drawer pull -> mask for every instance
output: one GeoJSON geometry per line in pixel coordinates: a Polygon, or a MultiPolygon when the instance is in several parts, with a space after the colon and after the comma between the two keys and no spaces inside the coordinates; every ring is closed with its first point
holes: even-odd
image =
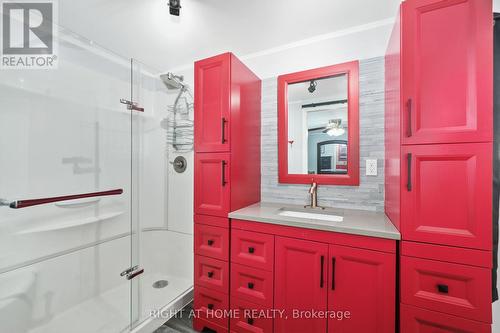
{"type": "Polygon", "coordinates": [[[448,286],[443,284],[437,284],[437,288],[440,293],[443,293],[448,294],[449,290],[448,286]]]}
{"type": "Polygon", "coordinates": [[[247,322],[249,325],[253,325],[254,323],[254,319],[253,318],[249,318],[248,317],[247,322]]]}
{"type": "Polygon", "coordinates": [[[334,290],[335,290],[335,274],[336,258],[334,257],[332,257],[332,282],[331,289],[334,290]]]}
{"type": "Polygon", "coordinates": [[[324,256],[321,256],[320,259],[321,270],[320,271],[320,288],[323,288],[324,280],[324,256]]]}
{"type": "Polygon", "coordinates": [[[214,304],[208,304],[207,307],[210,311],[211,310],[214,308],[214,304]]]}
{"type": "Polygon", "coordinates": [[[407,155],[407,190],[408,192],[412,191],[412,178],[411,173],[412,169],[412,154],[410,153],[408,154],[407,155]]]}
{"type": "Polygon", "coordinates": [[[253,289],[254,287],[254,283],[252,282],[250,282],[247,284],[248,288],[249,289],[253,289]]]}
{"type": "Polygon", "coordinates": [[[210,271],[212,272],[208,272],[207,274],[209,278],[212,278],[214,274],[214,272],[210,271]]]}
{"type": "Polygon", "coordinates": [[[255,248],[253,247],[249,247],[248,250],[249,253],[252,254],[255,252],[255,248]]]}
{"type": "Polygon", "coordinates": [[[412,135],[412,100],[411,98],[407,100],[406,105],[408,114],[407,125],[407,137],[411,137],[412,135]]]}
{"type": "Polygon", "coordinates": [[[224,144],[228,141],[226,139],[225,136],[225,129],[227,121],[224,117],[221,120],[221,143],[224,144]]]}
{"type": "Polygon", "coordinates": [[[225,170],[227,163],[225,160],[222,160],[221,163],[221,184],[223,187],[226,186],[227,182],[225,176],[225,170]]]}
{"type": "Polygon", "coordinates": [[[212,240],[208,240],[207,244],[208,242],[208,246],[212,246],[214,243],[214,241],[212,240]]]}

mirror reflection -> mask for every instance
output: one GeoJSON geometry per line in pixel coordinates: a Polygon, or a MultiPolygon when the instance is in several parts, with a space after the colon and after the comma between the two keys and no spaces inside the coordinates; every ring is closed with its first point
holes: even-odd
{"type": "Polygon", "coordinates": [[[288,86],[288,173],[293,174],[347,174],[348,168],[348,85],[347,74],[338,75],[290,84],[288,86]]]}

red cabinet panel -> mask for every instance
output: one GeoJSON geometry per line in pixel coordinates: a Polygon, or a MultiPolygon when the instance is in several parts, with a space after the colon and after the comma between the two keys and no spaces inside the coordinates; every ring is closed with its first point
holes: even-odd
{"type": "Polygon", "coordinates": [[[403,119],[401,130],[404,144],[476,142],[492,141],[492,112],[493,104],[492,63],[492,2],[472,0],[411,0],[403,2],[403,36],[402,40],[403,58],[403,90],[401,103],[403,119]]]}
{"type": "Polygon", "coordinates": [[[195,213],[216,216],[226,217],[230,209],[230,153],[196,153],[195,158],[194,191],[194,197],[195,213]]]}
{"type": "Polygon", "coordinates": [[[194,318],[193,321],[193,327],[196,332],[225,333],[229,333],[229,330],[225,327],[223,327],[211,321],[200,318],[194,318]]]}
{"type": "Polygon", "coordinates": [[[330,245],[328,296],[328,310],[333,311],[348,311],[351,318],[330,318],[328,322],[328,332],[334,333],[369,332],[378,333],[395,332],[395,301],[396,255],[392,254],[343,246],[330,245]]]}
{"type": "Polygon", "coordinates": [[[194,250],[195,254],[202,255],[226,261],[229,259],[229,229],[211,226],[199,224],[195,224],[194,231],[194,250]]]}
{"type": "Polygon", "coordinates": [[[240,299],[231,297],[231,309],[239,315],[230,318],[230,328],[231,332],[240,333],[273,333],[273,317],[267,315],[269,308],[263,307],[250,302],[244,301],[240,299]]]}
{"type": "Polygon", "coordinates": [[[198,224],[210,225],[213,226],[225,228],[229,228],[229,218],[225,217],[219,217],[215,216],[205,215],[194,214],[194,222],[198,224]]]}
{"type": "Polygon", "coordinates": [[[315,310],[324,312],[327,308],[327,266],[328,248],[327,244],[282,237],[276,237],[275,272],[275,287],[274,291],[275,309],[284,310],[288,318],[275,318],[274,323],[275,333],[285,333],[326,332],[326,318],[312,318],[308,319],[304,316],[294,316],[294,310],[301,311],[308,311],[315,310]]]}
{"type": "Polygon", "coordinates": [[[207,320],[214,322],[216,324],[226,328],[228,327],[229,319],[225,316],[221,316],[220,313],[229,310],[229,295],[214,291],[210,289],[197,286],[194,291],[194,309],[198,317],[207,320]]]}
{"type": "Polygon", "coordinates": [[[493,256],[492,251],[487,251],[465,248],[453,247],[441,245],[406,241],[401,241],[401,250],[400,254],[403,256],[412,257],[442,261],[486,268],[492,268],[493,260],[493,256]]]}
{"type": "Polygon", "coordinates": [[[492,200],[492,143],[479,143],[475,144],[420,145],[402,147],[402,191],[401,195],[402,203],[402,230],[404,239],[409,240],[455,246],[491,250],[492,246],[492,226],[491,222],[492,200]]]}
{"type": "Polygon", "coordinates": [[[195,255],[194,281],[196,285],[204,287],[227,294],[229,286],[229,266],[228,262],[223,261],[203,256],[195,255]]]}
{"type": "Polygon", "coordinates": [[[236,229],[232,229],[231,236],[232,236],[231,253],[231,261],[237,263],[269,271],[273,271],[274,259],[274,236],[272,235],[240,230],[236,229]]]}
{"type": "Polygon", "coordinates": [[[195,152],[227,152],[230,148],[230,128],[229,124],[230,118],[230,53],[226,53],[221,55],[195,62],[195,98],[194,126],[195,152]]]}
{"type": "Polygon", "coordinates": [[[491,323],[491,270],[477,267],[437,261],[406,257],[401,257],[401,301],[404,303],[480,321],[491,323]]]}
{"type": "Polygon", "coordinates": [[[245,300],[271,308],[273,305],[273,273],[271,272],[253,268],[237,264],[231,264],[231,297],[235,297],[239,299],[245,300]]]}
{"type": "Polygon", "coordinates": [[[400,323],[401,333],[491,333],[491,325],[449,315],[406,305],[401,305],[401,314],[400,323]]]}

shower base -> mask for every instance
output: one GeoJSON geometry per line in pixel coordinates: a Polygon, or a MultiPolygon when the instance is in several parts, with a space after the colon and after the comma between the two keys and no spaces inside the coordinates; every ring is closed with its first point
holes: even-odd
{"type": "MultiPolygon", "coordinates": [[[[130,283],[126,282],[117,287],[77,305],[57,315],[47,322],[39,325],[35,328],[29,331],[29,333],[65,333],[69,331],[73,333],[107,333],[128,332],[130,323],[130,283]]],[[[159,310],[166,305],[170,303],[192,287],[192,281],[188,279],[183,279],[178,277],[158,274],[145,274],[140,277],[146,281],[141,281],[141,293],[142,297],[139,302],[141,310],[141,319],[137,322],[141,322],[150,318],[150,312],[154,310],[159,310]],[[152,283],[160,279],[168,280],[169,283],[167,287],[159,289],[153,288],[152,283]]]]}

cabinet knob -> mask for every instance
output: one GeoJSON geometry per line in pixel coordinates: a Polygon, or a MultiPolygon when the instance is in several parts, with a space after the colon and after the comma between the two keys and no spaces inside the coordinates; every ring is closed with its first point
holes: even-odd
{"type": "Polygon", "coordinates": [[[207,307],[210,311],[211,310],[214,308],[214,305],[212,304],[208,304],[207,307]]]}
{"type": "Polygon", "coordinates": [[[438,292],[447,294],[449,291],[449,289],[447,285],[441,284],[437,284],[437,288],[438,292]]]}
{"type": "Polygon", "coordinates": [[[249,318],[248,317],[247,322],[249,325],[253,325],[254,321],[254,319],[253,318],[249,318]]]}
{"type": "Polygon", "coordinates": [[[214,243],[214,241],[212,240],[208,240],[207,244],[208,242],[208,246],[212,246],[214,243]]]}
{"type": "Polygon", "coordinates": [[[256,251],[255,250],[254,247],[249,247],[248,250],[249,253],[252,254],[256,251]]]}
{"type": "Polygon", "coordinates": [[[249,289],[253,289],[254,287],[254,283],[252,282],[250,282],[247,284],[248,288],[249,289]]]}
{"type": "Polygon", "coordinates": [[[214,274],[214,272],[212,271],[210,272],[207,273],[207,274],[209,278],[212,278],[214,274]]]}

